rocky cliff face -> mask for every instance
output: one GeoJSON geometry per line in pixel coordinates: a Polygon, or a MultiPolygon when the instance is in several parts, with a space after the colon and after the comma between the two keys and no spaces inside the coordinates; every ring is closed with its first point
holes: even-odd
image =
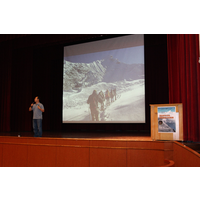
{"type": "Polygon", "coordinates": [[[111,56],[109,56],[102,60],[98,60],[91,63],[74,63],[66,61],[64,61],[63,86],[63,90],[65,91],[69,91],[73,89],[78,89],[90,86],[101,82],[112,83],[117,81],[128,80],[134,80],[144,78],[144,65],[142,64],[128,64],[122,63],[116,59],[111,56]]]}

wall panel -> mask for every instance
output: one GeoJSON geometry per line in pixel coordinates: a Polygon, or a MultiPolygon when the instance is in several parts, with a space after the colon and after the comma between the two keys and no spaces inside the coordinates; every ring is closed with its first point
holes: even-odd
{"type": "Polygon", "coordinates": [[[55,167],[56,165],[56,147],[54,146],[46,146],[40,145],[42,146],[36,145],[28,145],[28,156],[27,165],[30,167],[55,167]]]}
{"type": "Polygon", "coordinates": [[[140,149],[142,150],[127,150],[127,167],[152,167],[163,166],[164,164],[164,151],[160,150],[161,151],[155,150],[144,150],[140,149]]]}
{"type": "Polygon", "coordinates": [[[164,148],[164,143],[159,141],[153,141],[155,142],[149,141],[127,141],[127,147],[139,148],[154,149],[158,149],[160,150],[164,148]]]}
{"type": "Polygon", "coordinates": [[[68,147],[60,146],[62,147],[57,147],[57,155],[56,166],[59,167],[89,167],[89,146],[88,148],[82,147],[84,148],[74,147],[68,147]]]}
{"type": "Polygon", "coordinates": [[[11,167],[15,166],[16,167],[27,167],[27,161],[28,153],[27,149],[28,149],[27,145],[16,144],[3,144],[3,148],[2,165],[4,167],[11,167]]]}
{"type": "Polygon", "coordinates": [[[126,167],[126,149],[121,149],[115,148],[117,149],[109,148],[90,148],[90,166],[93,167],[126,167]]]}

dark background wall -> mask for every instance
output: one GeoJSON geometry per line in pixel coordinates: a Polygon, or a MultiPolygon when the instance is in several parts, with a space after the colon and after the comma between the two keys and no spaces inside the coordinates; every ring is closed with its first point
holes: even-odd
{"type": "Polygon", "coordinates": [[[43,126],[44,131],[50,131],[54,130],[59,131],[109,131],[120,131],[124,132],[133,131],[142,132],[150,130],[150,111],[149,104],[158,104],[169,103],[168,84],[167,42],[167,35],[145,35],[145,74],[146,80],[145,84],[146,90],[146,123],[142,124],[62,124],[62,100],[63,56],[63,46],[68,45],[97,40],[119,36],[117,35],[72,35],[25,35],[18,37],[13,37],[0,39],[0,77],[1,79],[0,94],[1,124],[0,131],[32,131],[32,113],[27,110],[36,95],[41,95],[41,101],[45,107],[43,126]]]}

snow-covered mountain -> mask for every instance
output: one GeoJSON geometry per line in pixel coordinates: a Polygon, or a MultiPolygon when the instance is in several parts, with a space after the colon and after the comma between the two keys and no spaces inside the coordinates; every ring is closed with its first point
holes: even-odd
{"type": "Polygon", "coordinates": [[[171,122],[167,124],[165,121],[160,118],[157,119],[160,121],[162,121],[162,123],[158,125],[158,131],[161,132],[175,132],[175,123],[173,119],[173,123],[171,122]]]}
{"type": "Polygon", "coordinates": [[[106,57],[101,63],[102,65],[106,67],[106,69],[107,69],[103,79],[103,82],[108,82],[106,83],[120,81],[125,79],[126,80],[130,81],[132,80],[144,78],[143,76],[144,74],[144,65],[142,64],[126,64],[119,61],[111,56],[106,57]]]}
{"type": "Polygon", "coordinates": [[[144,78],[144,68],[143,64],[126,64],[119,61],[111,56],[107,56],[107,57],[101,60],[98,60],[91,63],[73,63],[68,61],[64,61],[63,86],[63,90],[69,92],[73,89],[81,89],[101,82],[110,83],[112,83],[118,81],[126,80],[130,81],[138,79],[144,78]]]}

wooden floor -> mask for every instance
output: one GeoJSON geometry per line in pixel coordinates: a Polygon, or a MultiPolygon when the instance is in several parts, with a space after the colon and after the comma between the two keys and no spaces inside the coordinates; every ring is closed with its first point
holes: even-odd
{"type": "MultiPolygon", "coordinates": [[[[130,141],[152,141],[151,136],[149,132],[138,132],[130,133],[114,132],[110,133],[100,132],[66,132],[48,131],[44,131],[42,137],[49,138],[70,138],[90,140],[111,140],[130,141]]],[[[8,136],[19,137],[17,136],[24,137],[33,137],[33,132],[0,132],[0,136],[8,136]]],[[[196,142],[180,141],[180,143],[181,143],[192,149],[198,153],[200,154],[200,142],[196,142]]]]}
{"type": "MultiPolygon", "coordinates": [[[[150,134],[151,133],[115,133],[95,132],[64,132],[48,131],[44,131],[42,137],[49,138],[70,138],[83,139],[106,140],[123,140],[132,141],[130,140],[137,141],[152,141],[150,134]]],[[[33,133],[31,132],[7,132],[2,133],[1,131],[0,136],[10,136],[19,137],[17,136],[24,137],[33,137],[33,133]]]]}

